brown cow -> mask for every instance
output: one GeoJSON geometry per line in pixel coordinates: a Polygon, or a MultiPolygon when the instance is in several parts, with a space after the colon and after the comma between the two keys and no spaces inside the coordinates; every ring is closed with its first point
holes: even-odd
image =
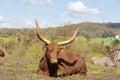
{"type": "Polygon", "coordinates": [[[58,42],[52,42],[48,40],[41,36],[41,35],[38,22],[36,21],[35,20],[36,26],[36,33],[38,38],[46,44],[46,48],[44,56],[42,58],[39,63],[38,73],[49,76],[54,77],[69,75],[75,74],[84,75],[85,77],[87,70],[84,58],[82,57],[78,54],[67,51],[64,49],[59,47],[59,46],[68,44],[74,41],[75,37],[77,33],[78,29],[75,32],[71,39],[67,40],[68,41],[58,42]]]}
{"type": "Polygon", "coordinates": [[[3,50],[1,48],[0,51],[0,56],[3,57],[4,57],[5,54],[3,50]]]}

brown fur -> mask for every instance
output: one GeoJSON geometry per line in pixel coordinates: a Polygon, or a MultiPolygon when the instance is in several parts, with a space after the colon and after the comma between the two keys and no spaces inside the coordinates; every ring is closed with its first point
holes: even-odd
{"type": "Polygon", "coordinates": [[[47,45],[46,44],[46,49],[45,54],[40,61],[38,71],[37,69],[38,73],[49,76],[54,77],[63,76],[75,74],[84,75],[85,77],[87,70],[84,58],[82,57],[81,56],[81,55],[67,51],[64,49],[59,48],[58,44],[54,42],[51,43],[47,45]]]}
{"type": "Polygon", "coordinates": [[[0,56],[3,57],[4,57],[5,54],[3,50],[1,48],[0,51],[0,56]]]}

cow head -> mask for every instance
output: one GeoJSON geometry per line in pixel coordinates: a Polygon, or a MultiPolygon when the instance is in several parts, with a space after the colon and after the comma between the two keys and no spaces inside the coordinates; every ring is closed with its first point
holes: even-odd
{"type": "Polygon", "coordinates": [[[58,55],[57,57],[59,51],[59,47],[57,42],[51,42],[51,43],[46,45],[46,50],[45,55],[47,59],[47,61],[48,59],[50,63],[57,63],[58,62],[57,59],[58,55]]]}
{"type": "Polygon", "coordinates": [[[56,42],[50,41],[46,39],[42,36],[41,35],[38,22],[36,21],[35,20],[36,26],[36,32],[37,36],[39,39],[39,40],[43,41],[46,45],[46,47],[45,56],[50,63],[54,64],[58,62],[58,59],[57,59],[59,51],[60,51],[59,46],[68,44],[74,41],[75,38],[78,30],[80,28],[77,28],[74,34],[69,40],[60,42],[56,42]]]}

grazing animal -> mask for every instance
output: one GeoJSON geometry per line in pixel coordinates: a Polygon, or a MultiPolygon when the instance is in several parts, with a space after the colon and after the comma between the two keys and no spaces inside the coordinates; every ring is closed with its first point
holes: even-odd
{"type": "Polygon", "coordinates": [[[115,67],[116,66],[116,62],[119,61],[120,61],[120,50],[119,49],[115,49],[117,50],[114,50],[109,53],[104,57],[92,57],[91,62],[93,64],[103,66],[110,66],[115,67]]]}
{"type": "Polygon", "coordinates": [[[74,41],[75,38],[77,33],[78,29],[76,30],[74,34],[69,40],[61,42],[56,42],[50,41],[41,36],[41,35],[38,22],[36,21],[35,20],[36,26],[36,33],[38,38],[46,44],[45,47],[46,45],[45,49],[46,48],[45,52],[42,58],[39,63],[38,73],[52,77],[56,77],[70,75],[75,74],[84,75],[85,77],[87,70],[84,58],[80,55],[66,50],[62,48],[60,48],[60,46],[68,44],[74,41]]]}
{"type": "Polygon", "coordinates": [[[3,57],[4,57],[5,54],[3,50],[1,48],[0,51],[0,56],[3,57]]]}

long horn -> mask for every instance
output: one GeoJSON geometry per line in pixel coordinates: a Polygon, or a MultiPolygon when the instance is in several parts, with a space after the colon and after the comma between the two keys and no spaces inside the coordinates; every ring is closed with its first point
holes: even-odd
{"type": "Polygon", "coordinates": [[[50,41],[41,36],[41,35],[38,22],[36,21],[38,20],[35,20],[36,26],[36,32],[37,36],[39,39],[40,40],[47,44],[51,43],[50,42],[50,41]]]}
{"type": "Polygon", "coordinates": [[[59,47],[61,45],[65,45],[70,43],[74,41],[77,33],[79,29],[79,26],[74,33],[74,34],[70,39],[66,41],[58,42],[59,47]]]}

